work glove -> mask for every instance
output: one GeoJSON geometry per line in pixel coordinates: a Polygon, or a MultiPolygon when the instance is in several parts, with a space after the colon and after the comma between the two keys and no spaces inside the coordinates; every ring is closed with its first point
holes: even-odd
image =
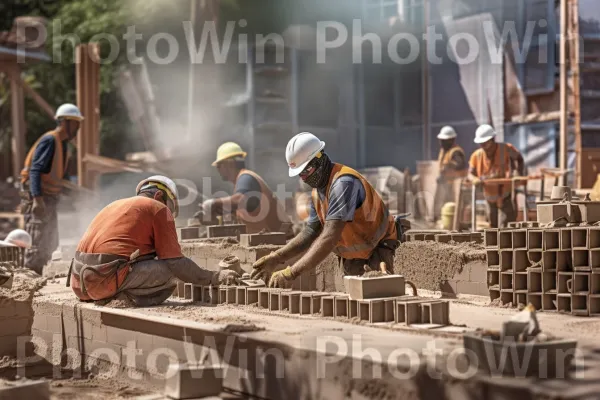
{"type": "Polygon", "coordinates": [[[253,269],[251,275],[251,279],[256,280],[261,279],[267,282],[269,278],[273,272],[281,262],[279,255],[275,252],[271,252],[271,253],[255,262],[252,266],[253,269]]]}
{"type": "Polygon", "coordinates": [[[273,273],[269,281],[268,288],[278,288],[282,289],[291,287],[291,283],[293,282],[294,278],[291,267],[289,266],[282,270],[273,273]]]}
{"type": "Polygon", "coordinates": [[[33,199],[32,212],[37,218],[43,218],[46,213],[46,206],[43,197],[36,197],[33,199]]]}
{"type": "Polygon", "coordinates": [[[483,182],[483,180],[479,178],[475,177],[471,180],[472,184],[476,186],[480,186],[483,182]]]}
{"type": "Polygon", "coordinates": [[[212,210],[212,206],[214,201],[213,199],[209,199],[199,204],[200,210],[194,214],[194,218],[195,218],[203,225],[212,225],[216,224],[215,218],[213,216],[212,210]]]}
{"type": "Polygon", "coordinates": [[[225,285],[223,286],[232,285],[238,285],[240,282],[240,276],[237,272],[230,270],[223,270],[215,273],[211,282],[212,286],[225,285]]]}

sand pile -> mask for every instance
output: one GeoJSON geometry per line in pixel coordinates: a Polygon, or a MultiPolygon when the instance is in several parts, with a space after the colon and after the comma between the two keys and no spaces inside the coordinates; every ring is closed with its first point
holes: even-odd
{"type": "Polygon", "coordinates": [[[486,253],[483,245],[472,243],[441,243],[430,241],[405,242],[396,251],[395,270],[404,275],[406,279],[411,281],[419,288],[435,291],[441,290],[441,285],[462,271],[463,267],[472,261],[486,261],[486,253]]]}

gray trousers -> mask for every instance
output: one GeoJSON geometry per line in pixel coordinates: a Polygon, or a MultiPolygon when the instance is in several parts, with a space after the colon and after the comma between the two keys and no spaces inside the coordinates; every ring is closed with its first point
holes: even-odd
{"type": "Polygon", "coordinates": [[[381,243],[373,252],[371,256],[368,260],[356,259],[341,259],[344,272],[344,276],[361,276],[365,273],[364,266],[368,265],[371,270],[380,271],[380,262],[385,262],[389,273],[393,274],[395,249],[398,247],[398,241],[386,240],[381,243]]]}
{"type": "Polygon", "coordinates": [[[214,273],[201,268],[189,258],[183,257],[174,259],[141,261],[132,265],[132,267],[125,280],[119,288],[119,293],[126,295],[128,299],[138,307],[145,307],[157,305],[163,303],[167,298],[171,296],[177,284],[178,280],[199,285],[207,285],[211,283],[214,273]]]}
{"type": "Polygon", "coordinates": [[[24,262],[25,266],[41,275],[43,271],[44,266],[51,260],[52,254],[57,248],[59,244],[59,239],[57,213],[58,197],[44,195],[43,197],[46,208],[46,212],[44,216],[39,218],[32,213],[33,201],[22,200],[21,205],[22,214],[24,215],[25,229],[31,236],[32,240],[32,247],[25,250],[24,262]]]}

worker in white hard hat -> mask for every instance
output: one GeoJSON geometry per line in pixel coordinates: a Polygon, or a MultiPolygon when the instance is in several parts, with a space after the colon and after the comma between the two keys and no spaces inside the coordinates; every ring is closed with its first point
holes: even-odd
{"type": "Polygon", "coordinates": [[[236,272],[228,270],[216,272],[205,270],[183,255],[178,240],[174,220],[179,210],[178,191],[174,181],[164,176],[152,176],[141,181],[136,187],[136,196],[115,201],[107,206],[94,218],[79,243],[71,267],[68,283],[81,301],[108,301],[116,297],[127,301],[134,306],[150,306],[160,304],[172,294],[178,280],[198,285],[216,285],[236,282],[239,277],[236,272]]]}
{"type": "Polygon", "coordinates": [[[484,195],[489,205],[490,217],[490,224],[492,228],[505,227],[511,222],[516,221],[516,211],[511,196],[512,186],[508,184],[486,183],[487,179],[509,178],[513,176],[524,176],[524,160],[520,152],[512,145],[508,143],[497,143],[495,139],[497,134],[492,126],[485,124],[478,127],[476,132],[474,142],[480,145],[480,149],[476,150],[472,155],[469,162],[470,168],[469,179],[476,185],[483,186],[484,195]]]}
{"type": "Polygon", "coordinates": [[[206,200],[201,204],[201,209],[195,216],[201,223],[208,224],[214,223],[216,217],[235,213],[237,221],[246,225],[247,233],[272,232],[291,232],[291,221],[286,214],[283,206],[263,179],[256,173],[246,168],[245,160],[247,155],[237,143],[227,141],[218,148],[216,158],[212,165],[217,168],[218,172],[225,181],[230,182],[234,185],[234,195],[206,200]]]}
{"type": "Polygon", "coordinates": [[[455,201],[455,192],[460,187],[454,188],[458,183],[468,175],[468,167],[465,152],[456,142],[457,134],[453,127],[449,126],[444,126],[440,131],[437,137],[440,143],[440,150],[438,158],[439,168],[439,174],[434,202],[434,220],[437,221],[441,214],[441,210],[444,204],[455,201]]]}
{"type": "Polygon", "coordinates": [[[56,210],[58,199],[63,187],[62,182],[67,173],[68,157],[68,142],[75,138],[79,129],[83,117],[78,107],[72,104],[63,104],[57,110],[55,116],[57,128],[41,136],[30,149],[21,172],[21,211],[24,215],[26,231],[30,234],[33,239],[31,248],[26,250],[24,261],[25,266],[41,274],[44,266],[50,259],[59,242],[59,236],[56,210]]]}
{"type": "Polygon", "coordinates": [[[0,240],[0,247],[18,247],[26,249],[30,248],[32,243],[31,235],[22,229],[15,229],[8,234],[4,241],[0,240]]]}
{"type": "Polygon", "coordinates": [[[385,262],[387,271],[392,273],[394,254],[399,242],[398,231],[395,218],[391,216],[381,197],[366,179],[359,172],[341,164],[334,163],[324,151],[325,143],[311,133],[303,132],[292,138],[287,145],[286,154],[290,177],[300,176],[302,180],[313,188],[310,216],[306,227],[284,247],[262,258],[253,265],[252,277],[269,281],[269,287],[288,287],[300,274],[317,267],[332,251],[343,260],[344,274],[357,276],[365,273],[365,265],[370,269],[379,271],[381,262],[385,262]],[[290,259],[302,255],[294,264],[274,273],[279,265],[285,265],[290,259]]]}

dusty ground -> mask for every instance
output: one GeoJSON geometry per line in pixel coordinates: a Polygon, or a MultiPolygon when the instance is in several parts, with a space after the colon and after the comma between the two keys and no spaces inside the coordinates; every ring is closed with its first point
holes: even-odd
{"type": "Polygon", "coordinates": [[[396,252],[395,265],[395,270],[404,275],[406,279],[412,281],[419,289],[440,290],[442,284],[461,272],[462,268],[471,261],[486,261],[486,253],[483,245],[472,243],[440,243],[431,241],[403,242],[396,252]]]}

